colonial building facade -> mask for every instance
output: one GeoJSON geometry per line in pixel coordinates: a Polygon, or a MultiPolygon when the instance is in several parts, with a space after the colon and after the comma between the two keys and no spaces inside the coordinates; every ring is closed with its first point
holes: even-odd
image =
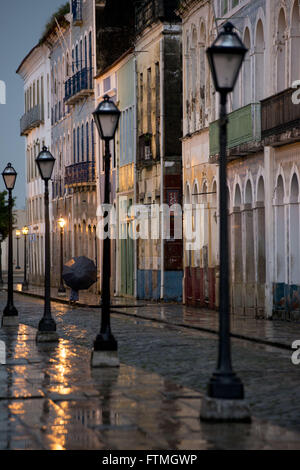
{"type": "MultiPolygon", "coordinates": [[[[51,146],[51,126],[50,103],[51,83],[50,70],[49,49],[46,44],[39,44],[32,49],[19,66],[17,72],[24,81],[24,114],[21,119],[20,125],[21,135],[26,137],[25,143],[27,195],[26,207],[27,215],[27,224],[29,228],[28,242],[29,277],[29,281],[33,283],[41,283],[44,275],[44,235],[45,231],[44,222],[44,184],[39,175],[35,159],[44,145],[51,146]]],[[[52,206],[50,206],[50,214],[52,211],[52,206]]]]}
{"type": "Polygon", "coordinates": [[[163,235],[165,215],[163,205],[171,206],[176,203],[181,205],[182,193],[182,180],[181,176],[182,154],[180,139],[182,134],[181,125],[181,111],[182,105],[181,92],[182,86],[181,63],[181,20],[175,14],[176,1],[143,1],[136,6],[136,39],[135,44],[137,84],[137,142],[138,146],[136,170],[137,188],[137,203],[144,205],[151,220],[155,225],[160,220],[160,228],[156,236],[139,237],[137,249],[137,298],[159,300],[182,300],[182,240],[173,239],[172,232],[167,240],[163,235]],[[152,212],[152,206],[160,206],[160,210],[152,212]]]}
{"type": "Polygon", "coordinates": [[[182,17],[183,27],[183,136],[182,141],[183,151],[184,224],[184,300],[187,305],[216,308],[218,300],[218,219],[217,194],[218,181],[216,176],[217,166],[211,163],[209,157],[209,123],[215,119],[216,109],[213,85],[206,58],[206,49],[214,39],[216,31],[214,14],[212,2],[205,0],[197,1],[191,0],[180,3],[178,14],[182,17]],[[188,237],[188,228],[190,232],[188,237]]]}

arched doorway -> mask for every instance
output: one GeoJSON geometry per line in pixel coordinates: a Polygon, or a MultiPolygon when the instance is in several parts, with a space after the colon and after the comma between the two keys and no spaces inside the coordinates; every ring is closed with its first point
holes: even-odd
{"type": "Polygon", "coordinates": [[[252,185],[249,179],[246,184],[245,195],[244,215],[245,251],[245,279],[244,277],[245,285],[245,314],[254,317],[255,315],[255,270],[254,247],[254,238],[253,215],[253,198],[252,185]]]}
{"type": "Polygon", "coordinates": [[[265,193],[264,180],[262,176],[259,179],[257,189],[257,194],[255,211],[256,221],[256,281],[256,289],[257,307],[256,316],[261,318],[265,316],[265,295],[266,273],[266,257],[265,234],[265,193]]]}
{"type": "Polygon", "coordinates": [[[234,205],[233,204],[231,231],[232,235],[231,244],[231,251],[233,258],[232,294],[232,307],[233,313],[238,314],[244,313],[243,302],[243,269],[242,246],[242,227],[241,206],[242,202],[241,191],[238,183],[235,188],[234,205]]]}

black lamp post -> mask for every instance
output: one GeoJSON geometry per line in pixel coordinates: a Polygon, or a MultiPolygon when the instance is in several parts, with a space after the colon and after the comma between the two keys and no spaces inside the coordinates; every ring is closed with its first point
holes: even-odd
{"type": "Polygon", "coordinates": [[[10,162],[5,169],[2,174],[5,185],[9,195],[9,231],[8,254],[8,297],[7,304],[4,310],[2,320],[2,326],[14,326],[18,324],[18,312],[14,305],[13,300],[13,233],[12,226],[13,222],[12,209],[13,204],[12,193],[15,185],[17,174],[10,162]]]}
{"type": "Polygon", "coordinates": [[[62,275],[63,275],[63,239],[64,233],[65,221],[62,217],[58,220],[58,224],[60,229],[60,285],[58,290],[58,294],[64,295],[66,292],[62,275]]]}
{"type": "Polygon", "coordinates": [[[230,328],[229,295],[229,270],[228,247],[228,216],[227,193],[227,126],[228,122],[226,106],[228,93],[232,92],[236,83],[247,49],[235,32],[232,24],[228,22],[213,44],[207,51],[207,55],[215,87],[220,94],[220,150],[219,173],[220,233],[220,272],[219,303],[219,348],[217,368],[212,376],[208,385],[208,396],[202,402],[201,419],[219,421],[246,420],[250,418],[249,409],[243,401],[244,395],[243,384],[233,371],[231,360],[230,328]]]}
{"type": "Polygon", "coordinates": [[[2,263],[2,248],[3,236],[1,232],[0,235],[0,288],[2,288],[4,284],[3,280],[2,263]]]}
{"type": "Polygon", "coordinates": [[[24,227],[23,227],[22,231],[24,238],[24,279],[22,285],[22,291],[27,291],[28,289],[27,270],[27,238],[29,231],[28,227],[26,226],[24,227]]]}
{"type": "MultiPolygon", "coordinates": [[[[117,353],[118,347],[117,343],[111,331],[110,320],[110,304],[111,300],[110,295],[111,263],[111,251],[109,234],[103,241],[102,288],[101,292],[102,298],[102,302],[101,329],[94,343],[94,348],[92,356],[92,367],[120,366],[117,353]]],[[[110,142],[114,137],[118,126],[120,115],[120,111],[109,96],[105,95],[103,100],[93,114],[96,123],[100,138],[105,141],[105,153],[104,157],[105,167],[104,200],[105,205],[110,204],[110,169],[111,165],[110,142]]],[[[108,211],[102,216],[108,216],[108,211]]],[[[108,230],[107,226],[103,229],[108,230]]]]}
{"type": "Polygon", "coordinates": [[[20,230],[16,230],[17,249],[17,265],[15,269],[17,270],[21,270],[20,264],[19,261],[19,242],[21,235],[21,234],[20,230]]]}
{"type": "Polygon", "coordinates": [[[36,163],[38,167],[41,178],[44,180],[45,184],[44,200],[45,216],[45,291],[44,310],[44,314],[39,324],[36,342],[50,342],[59,340],[56,331],[56,324],[51,314],[50,285],[51,280],[50,267],[50,231],[49,208],[49,181],[51,178],[55,162],[55,159],[45,146],[44,147],[36,159],[36,163]]]}

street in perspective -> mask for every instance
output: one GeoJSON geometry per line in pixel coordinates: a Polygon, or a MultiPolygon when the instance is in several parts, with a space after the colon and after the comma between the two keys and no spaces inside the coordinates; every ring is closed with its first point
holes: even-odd
{"type": "Polygon", "coordinates": [[[298,0],[78,0],[42,2],[29,0],[18,5],[4,4],[0,51],[4,66],[0,82],[0,319],[0,450],[35,451],[96,451],[95,463],[135,468],[141,465],[199,465],[204,451],[300,450],[300,54],[300,8],[298,0]],[[17,27],[24,40],[12,33],[17,27]]]}

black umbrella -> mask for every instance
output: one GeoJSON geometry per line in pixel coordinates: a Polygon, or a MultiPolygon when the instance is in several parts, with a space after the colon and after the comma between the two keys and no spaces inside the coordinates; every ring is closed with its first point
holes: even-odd
{"type": "Polygon", "coordinates": [[[63,270],[63,278],[66,284],[71,288],[77,291],[87,289],[93,285],[97,280],[97,269],[93,261],[83,256],[78,257],[74,257],[64,265],[63,270]]]}

